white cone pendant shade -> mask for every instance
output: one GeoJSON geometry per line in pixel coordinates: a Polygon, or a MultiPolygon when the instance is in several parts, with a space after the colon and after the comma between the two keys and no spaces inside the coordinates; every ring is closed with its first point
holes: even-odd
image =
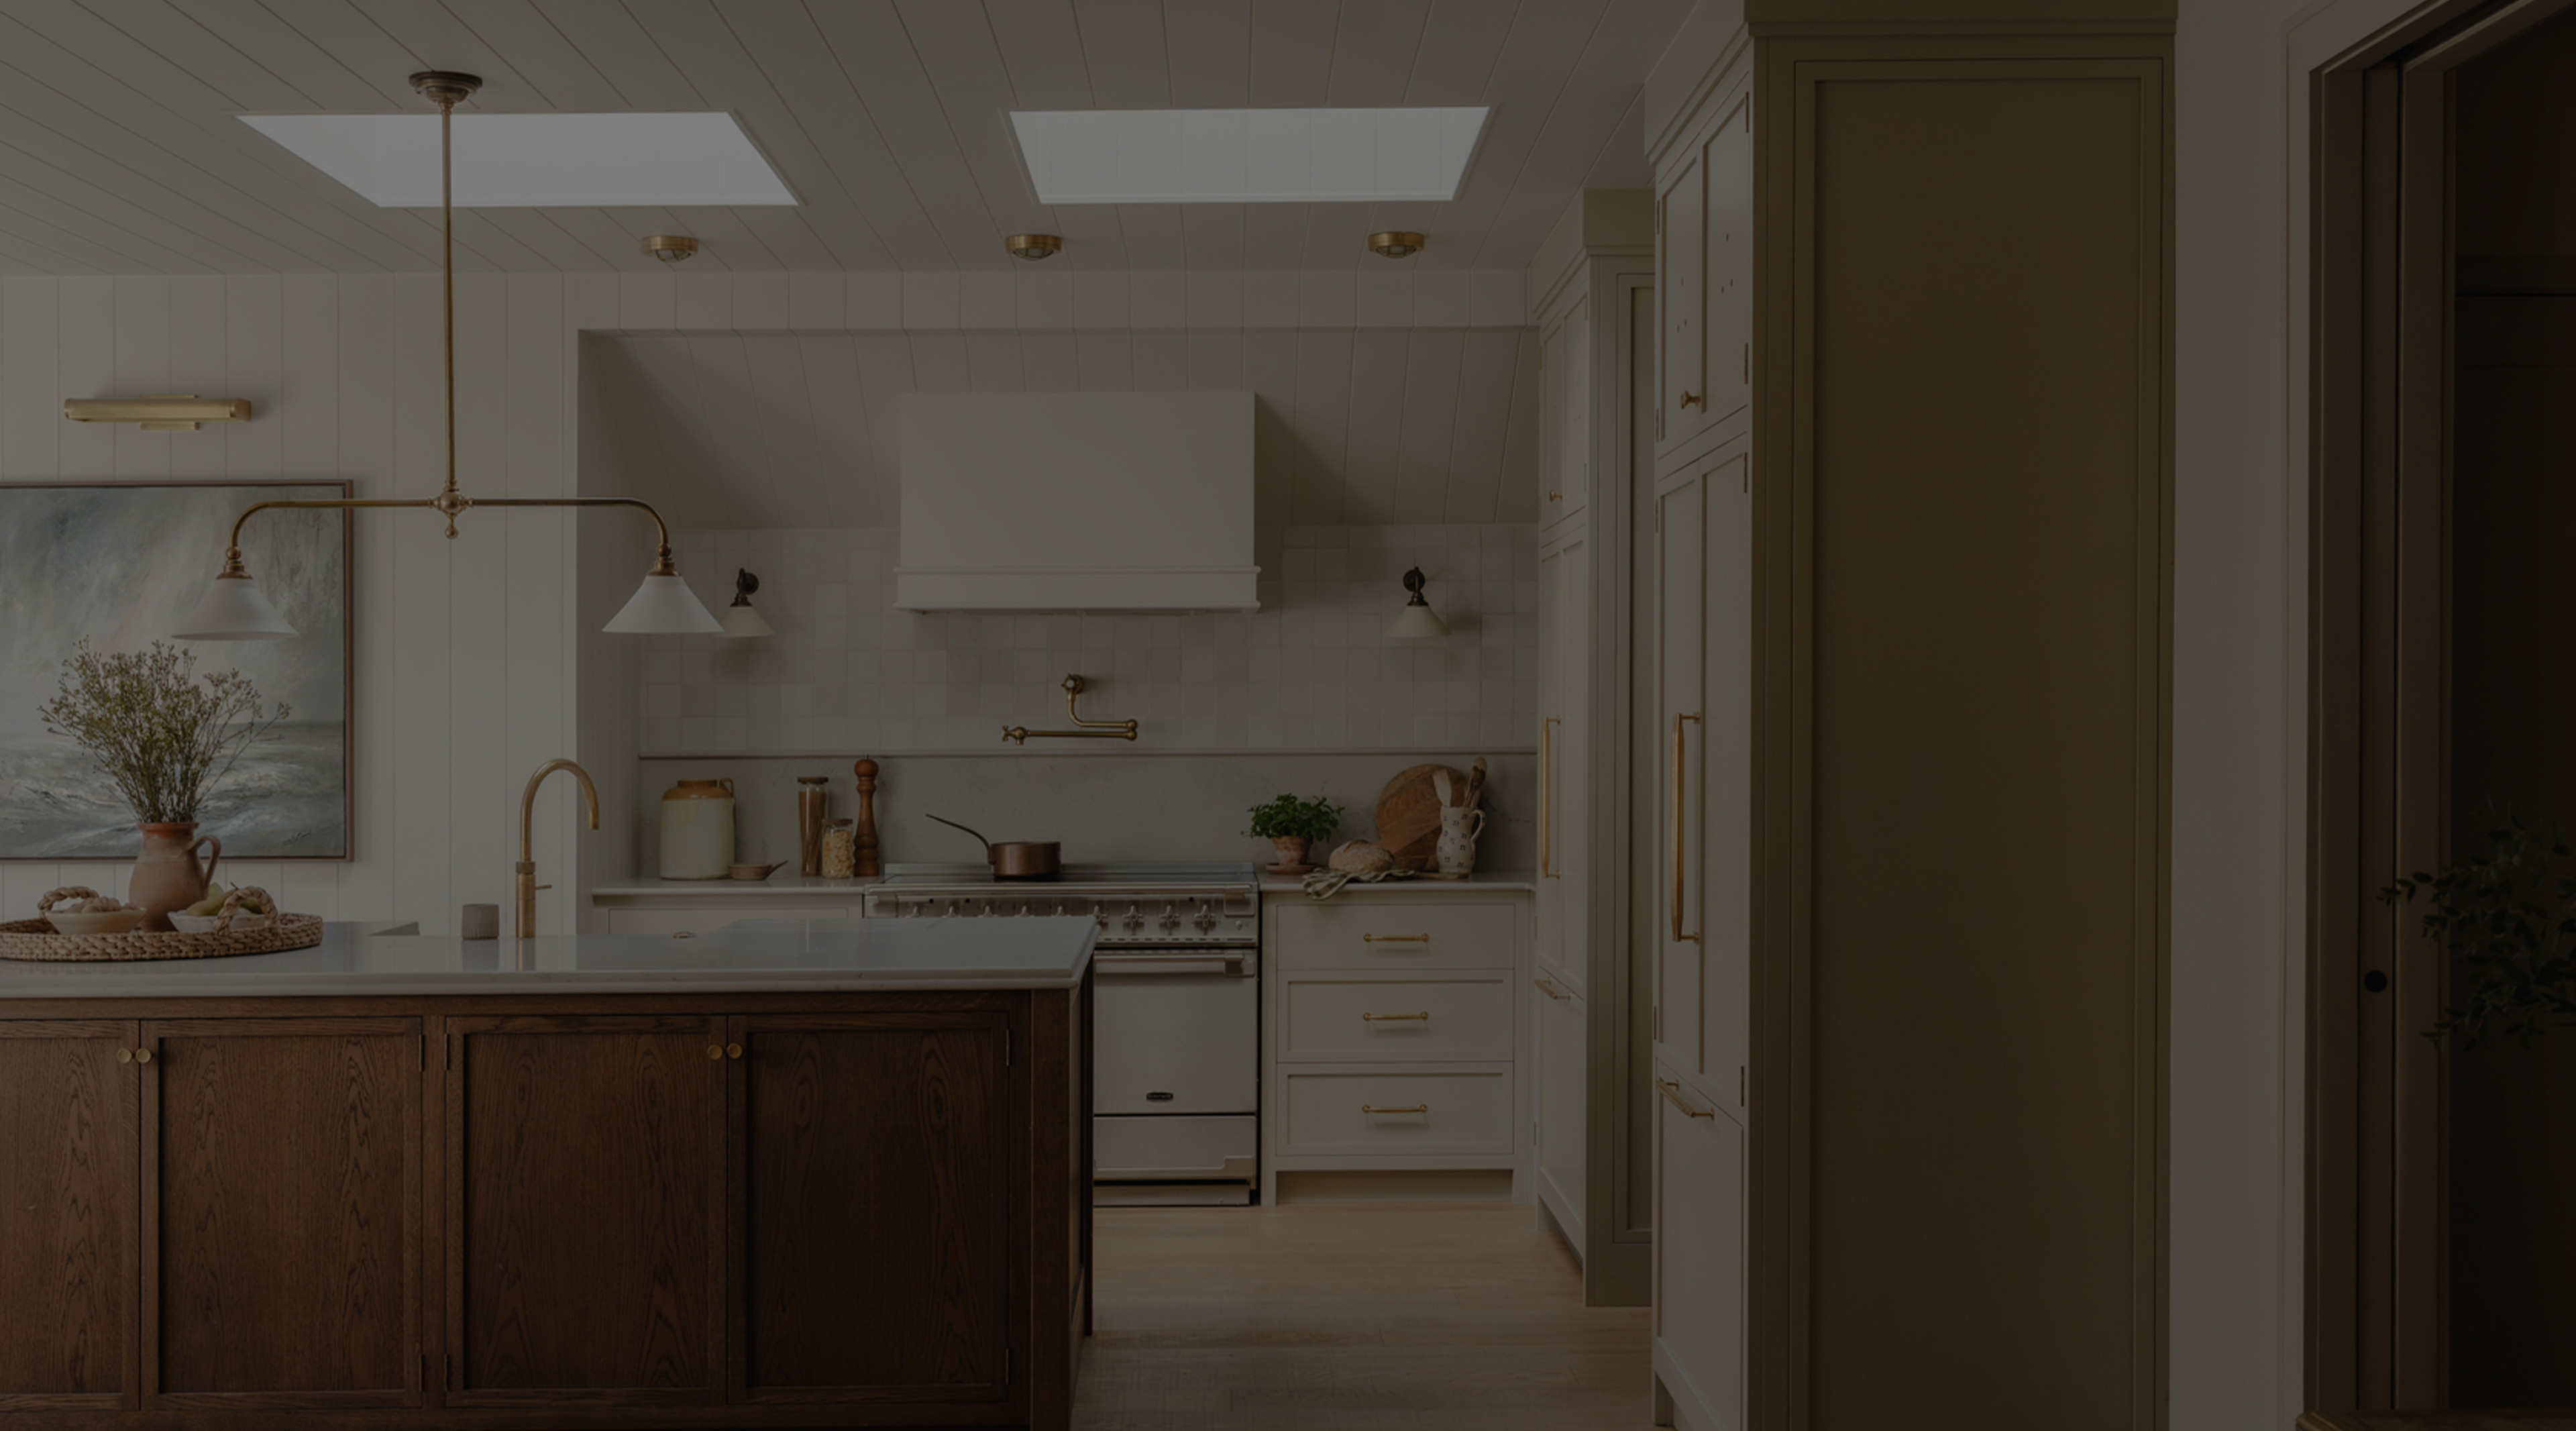
{"type": "Polygon", "coordinates": [[[602,628],[607,633],[656,635],[715,634],[723,629],[677,574],[649,573],[629,602],[602,628]]]}
{"type": "Polygon", "coordinates": [[[1428,580],[1417,565],[1405,575],[1404,584],[1409,593],[1409,601],[1386,630],[1386,639],[1419,639],[1444,637],[1450,634],[1450,629],[1429,604],[1423,592],[1428,580]]]}
{"type": "Polygon", "coordinates": [[[736,602],[725,609],[719,618],[723,634],[730,638],[748,638],[767,637],[775,634],[774,630],[757,609],[745,599],[737,598],[736,602]]]}
{"type": "Polygon", "coordinates": [[[226,574],[216,577],[203,597],[184,619],[175,635],[181,640],[269,640],[293,637],[298,633],[250,577],[226,574]]]}

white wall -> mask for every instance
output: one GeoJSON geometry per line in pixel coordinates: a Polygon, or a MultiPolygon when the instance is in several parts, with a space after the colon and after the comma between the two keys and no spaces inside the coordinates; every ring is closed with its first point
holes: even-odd
{"type": "MultiPolygon", "coordinates": [[[[437,276],[257,276],[0,279],[0,481],[280,477],[352,479],[360,496],[428,496],[441,479],[437,276]],[[62,399],[162,392],[251,398],[257,420],[172,435],[64,421],[62,399]]],[[[620,513],[588,518],[586,544],[563,513],[467,513],[454,543],[425,514],[362,513],[356,527],[356,858],[349,863],[266,865],[234,871],[276,890],[292,907],[334,917],[419,919],[428,931],[452,929],[460,902],[508,903],[519,785],[545,759],[582,750],[576,577],[583,548],[604,556],[592,586],[632,581],[647,557],[643,528],[620,513]]],[[[458,282],[459,473],[469,495],[571,495],[580,448],[579,333],[604,330],[1075,331],[1525,326],[1525,282],[1519,271],[1389,271],[1379,273],[997,274],[631,274],[461,275],[458,282]]],[[[593,870],[624,863],[623,850],[597,859],[612,834],[576,836],[572,791],[558,780],[539,803],[537,861],[559,890],[540,898],[543,928],[567,930],[576,850],[593,870]]],[[[122,880],[117,865],[0,865],[0,909],[25,912],[53,884],[122,880]]],[[[610,685],[632,701],[632,673],[610,685]]]]}

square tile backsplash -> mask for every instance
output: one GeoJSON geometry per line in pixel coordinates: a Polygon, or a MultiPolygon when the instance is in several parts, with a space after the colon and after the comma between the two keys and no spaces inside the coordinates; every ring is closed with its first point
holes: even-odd
{"type": "MultiPolygon", "coordinates": [[[[642,742],[645,755],[1014,750],[999,739],[1002,725],[1061,726],[1065,674],[1085,675],[1084,718],[1140,721],[1142,748],[1165,751],[1506,749],[1531,744],[1536,708],[1537,574],[1535,525],[1275,526],[1256,531],[1260,612],[1197,615],[915,614],[892,607],[897,529],[729,530],[675,534],[689,582],[712,611],[729,604],[738,567],[760,577],[756,602],[778,634],[768,638],[653,637],[642,660],[642,742]],[[1429,578],[1426,594],[1453,634],[1425,641],[1388,640],[1383,632],[1405,601],[1402,573],[1418,563],[1429,578]]],[[[1047,741],[1049,750],[1128,750],[1124,742],[1047,741]]]]}

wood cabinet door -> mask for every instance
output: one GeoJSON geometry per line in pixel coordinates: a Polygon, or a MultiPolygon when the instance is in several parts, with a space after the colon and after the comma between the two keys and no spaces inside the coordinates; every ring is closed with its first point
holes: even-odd
{"type": "Polygon", "coordinates": [[[1024,1236],[1025,1110],[1012,1092],[1008,1014],[997,1009],[925,1010],[862,1014],[737,1016],[728,1037],[744,1051],[732,1068],[732,1281],[736,1302],[729,1339],[731,1395],[737,1401],[776,1403],[879,1401],[991,1402],[1014,1396],[1012,1348],[1028,1346],[1024,1236]]]}
{"type": "Polygon", "coordinates": [[[161,1409],[264,1410],[418,1406],[422,1395],[418,1331],[420,1019],[303,1017],[146,1021],[139,1045],[153,1056],[143,1067],[143,1362],[148,1406],[161,1409]]]}
{"type": "Polygon", "coordinates": [[[0,1412],[124,1410],[136,1408],[136,1216],[138,1120],[138,1026],[129,1020],[0,1020],[0,1310],[0,1412]]]}
{"type": "Polygon", "coordinates": [[[448,1404],[459,1406],[572,1406],[702,1404],[721,1401],[724,1052],[721,1019],[696,1015],[470,1017],[446,1019],[448,1404]]]}
{"type": "Polygon", "coordinates": [[[1658,358],[1661,398],[1657,431],[1659,456],[1695,436],[1707,423],[1707,364],[1705,243],[1707,177],[1702,156],[1694,149],[1660,188],[1658,199],[1657,281],[1662,322],[1658,358]]]}

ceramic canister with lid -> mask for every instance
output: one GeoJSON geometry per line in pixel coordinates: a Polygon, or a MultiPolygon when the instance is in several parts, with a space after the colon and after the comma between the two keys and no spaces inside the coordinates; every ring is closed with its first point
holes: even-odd
{"type": "Polygon", "coordinates": [[[735,805],[733,782],[729,779],[705,780],[682,779],[661,797],[659,871],[663,879],[726,879],[734,859],[735,805]]]}

